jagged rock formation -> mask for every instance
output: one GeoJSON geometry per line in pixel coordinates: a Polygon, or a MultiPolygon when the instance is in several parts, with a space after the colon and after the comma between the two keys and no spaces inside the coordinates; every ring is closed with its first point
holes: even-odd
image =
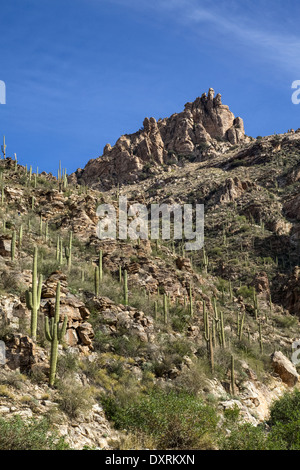
{"type": "Polygon", "coordinates": [[[183,112],[174,114],[170,117],[156,121],[154,117],[145,118],[142,129],[134,134],[121,136],[113,148],[109,143],[105,146],[103,156],[89,161],[83,170],[79,169],[70,177],[70,181],[79,182],[103,189],[108,189],[114,184],[136,181],[145,164],[150,163],[155,166],[170,162],[177,163],[180,155],[190,156],[199,161],[204,158],[208,149],[215,150],[217,142],[223,141],[235,145],[242,141],[245,137],[243,120],[239,117],[235,118],[227,106],[222,104],[221,95],[217,94],[214,98],[214,90],[210,88],[208,95],[204,94],[193,102],[187,103],[183,112]]]}

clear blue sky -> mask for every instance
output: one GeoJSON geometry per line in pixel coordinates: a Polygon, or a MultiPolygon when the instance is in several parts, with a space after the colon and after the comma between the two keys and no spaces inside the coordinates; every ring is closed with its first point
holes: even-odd
{"type": "Polygon", "coordinates": [[[0,40],[0,80],[5,81],[7,89],[7,105],[0,105],[0,136],[6,134],[8,155],[16,152],[21,163],[56,173],[59,159],[70,173],[101,154],[106,143],[114,144],[119,136],[139,129],[145,116],[165,117],[182,110],[185,103],[193,100],[211,87],[222,94],[224,104],[228,104],[235,115],[243,117],[247,134],[252,136],[273,134],[300,127],[300,107],[291,103],[291,83],[300,78],[300,0],[214,0],[62,0],[0,0],[1,23],[0,40]]]}

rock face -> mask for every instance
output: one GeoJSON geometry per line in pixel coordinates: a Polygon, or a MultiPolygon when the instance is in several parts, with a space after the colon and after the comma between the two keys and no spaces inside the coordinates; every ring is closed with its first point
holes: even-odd
{"type": "Polygon", "coordinates": [[[29,372],[35,364],[44,362],[46,358],[41,348],[37,347],[30,337],[26,335],[18,334],[11,334],[9,339],[6,342],[6,350],[7,364],[10,369],[14,370],[18,369],[22,372],[29,372]]]}
{"type": "Polygon", "coordinates": [[[234,178],[228,178],[225,183],[224,188],[222,188],[222,194],[220,198],[220,203],[222,204],[234,201],[240,197],[243,193],[255,187],[255,184],[250,181],[244,181],[238,180],[240,179],[236,177],[234,178]]]}
{"type": "Polygon", "coordinates": [[[138,180],[138,174],[148,162],[153,166],[167,163],[171,160],[176,164],[180,155],[190,156],[199,161],[205,157],[205,153],[209,148],[213,149],[214,140],[227,142],[228,145],[235,145],[245,138],[243,119],[234,116],[227,106],[222,104],[220,93],[215,96],[212,87],[206,96],[206,92],[194,101],[186,104],[184,111],[178,114],[174,114],[170,117],[156,121],[154,117],[145,118],[142,129],[134,134],[121,136],[113,147],[109,143],[105,146],[103,156],[89,161],[84,169],[80,169],[74,174],[70,176],[70,181],[76,181],[103,189],[108,189],[114,184],[132,182],[138,180]]]}
{"type": "Polygon", "coordinates": [[[298,373],[293,365],[279,350],[272,355],[272,365],[275,371],[280,377],[284,383],[291,387],[296,385],[299,379],[298,373]]]}
{"type": "Polygon", "coordinates": [[[84,303],[68,291],[66,276],[58,271],[51,274],[44,284],[42,291],[41,309],[44,314],[53,317],[55,312],[55,303],[56,287],[59,280],[61,283],[61,291],[60,314],[61,321],[66,315],[68,319],[65,341],[69,346],[77,348],[80,353],[87,354],[93,349],[92,342],[94,334],[91,324],[86,321],[90,314],[84,303]]]}
{"type": "Polygon", "coordinates": [[[289,310],[290,313],[299,317],[300,307],[300,268],[295,266],[293,273],[284,288],[283,293],[283,299],[285,307],[289,310]]]}

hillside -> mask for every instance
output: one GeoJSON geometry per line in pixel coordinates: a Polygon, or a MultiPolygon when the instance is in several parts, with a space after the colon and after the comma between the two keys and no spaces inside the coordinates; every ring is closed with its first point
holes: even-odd
{"type": "MultiPolygon", "coordinates": [[[[68,177],[60,169],[58,179],[46,173],[37,174],[10,158],[0,159],[1,213],[3,223],[0,229],[0,339],[5,343],[6,363],[0,367],[0,428],[14,416],[22,417],[15,427],[21,431],[32,418],[45,420],[42,435],[49,429],[64,437],[65,443],[57,442],[57,434],[51,446],[106,449],[216,449],[230,447],[229,436],[241,431],[248,422],[251,432],[272,434],[272,426],[266,424],[274,402],[288,391],[299,390],[297,368],[290,362],[293,343],[299,339],[300,272],[299,263],[300,211],[300,132],[291,130],[285,134],[254,138],[245,136],[242,120],[234,116],[211,91],[186,106],[184,112],[162,120],[146,119],[143,128],[135,134],[121,137],[114,147],[106,147],[103,155],[68,177]],[[100,240],[96,235],[98,204],[111,204],[118,210],[120,196],[127,196],[128,203],[205,204],[205,245],[201,251],[186,252],[180,240],[100,240]],[[54,319],[57,284],[60,288],[60,328],[66,316],[66,331],[58,348],[58,360],[54,385],[49,386],[50,346],[44,327],[45,317],[54,319]],[[31,311],[26,292],[34,283],[32,273],[35,246],[37,250],[37,273],[42,275],[41,294],[36,340],[31,333],[31,311]]],[[[50,443],[37,441],[31,444],[40,448],[50,443]]]]}

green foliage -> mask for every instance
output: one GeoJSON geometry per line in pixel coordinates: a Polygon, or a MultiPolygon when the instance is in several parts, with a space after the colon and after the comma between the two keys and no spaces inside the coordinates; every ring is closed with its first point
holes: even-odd
{"type": "Polygon", "coordinates": [[[109,396],[104,396],[101,400],[108,418],[113,420],[117,429],[124,429],[141,432],[154,438],[158,449],[200,449],[207,446],[207,439],[215,430],[218,422],[218,418],[215,411],[212,407],[206,405],[198,398],[186,392],[166,391],[155,389],[145,395],[141,394],[124,404],[120,404],[115,397],[109,396]]]}
{"type": "Polygon", "coordinates": [[[241,286],[238,291],[238,296],[242,296],[245,299],[252,299],[253,297],[253,288],[246,286],[241,286]]]}
{"type": "Polygon", "coordinates": [[[8,420],[0,418],[0,450],[67,450],[69,447],[62,437],[58,437],[58,434],[50,427],[49,423],[46,419],[38,420],[33,419],[25,422],[20,416],[15,416],[8,420]]]}
{"type": "Polygon", "coordinates": [[[279,400],[275,401],[271,407],[270,414],[270,420],[266,423],[267,427],[263,424],[257,427],[255,427],[250,424],[239,424],[231,426],[231,431],[229,436],[221,437],[220,442],[220,447],[225,450],[300,450],[300,391],[296,389],[292,392],[286,392],[279,400]]]}
{"type": "Polygon", "coordinates": [[[76,382],[72,376],[67,379],[59,382],[57,386],[59,393],[58,401],[60,409],[67,414],[70,418],[74,419],[79,417],[81,413],[85,413],[89,411],[92,407],[93,403],[91,392],[91,388],[87,386],[83,386],[76,382]]]}
{"type": "Polygon", "coordinates": [[[247,422],[246,424],[238,426],[237,428],[232,430],[229,436],[220,443],[221,450],[267,450],[267,439],[266,434],[263,428],[259,427],[255,427],[247,422]]]}

